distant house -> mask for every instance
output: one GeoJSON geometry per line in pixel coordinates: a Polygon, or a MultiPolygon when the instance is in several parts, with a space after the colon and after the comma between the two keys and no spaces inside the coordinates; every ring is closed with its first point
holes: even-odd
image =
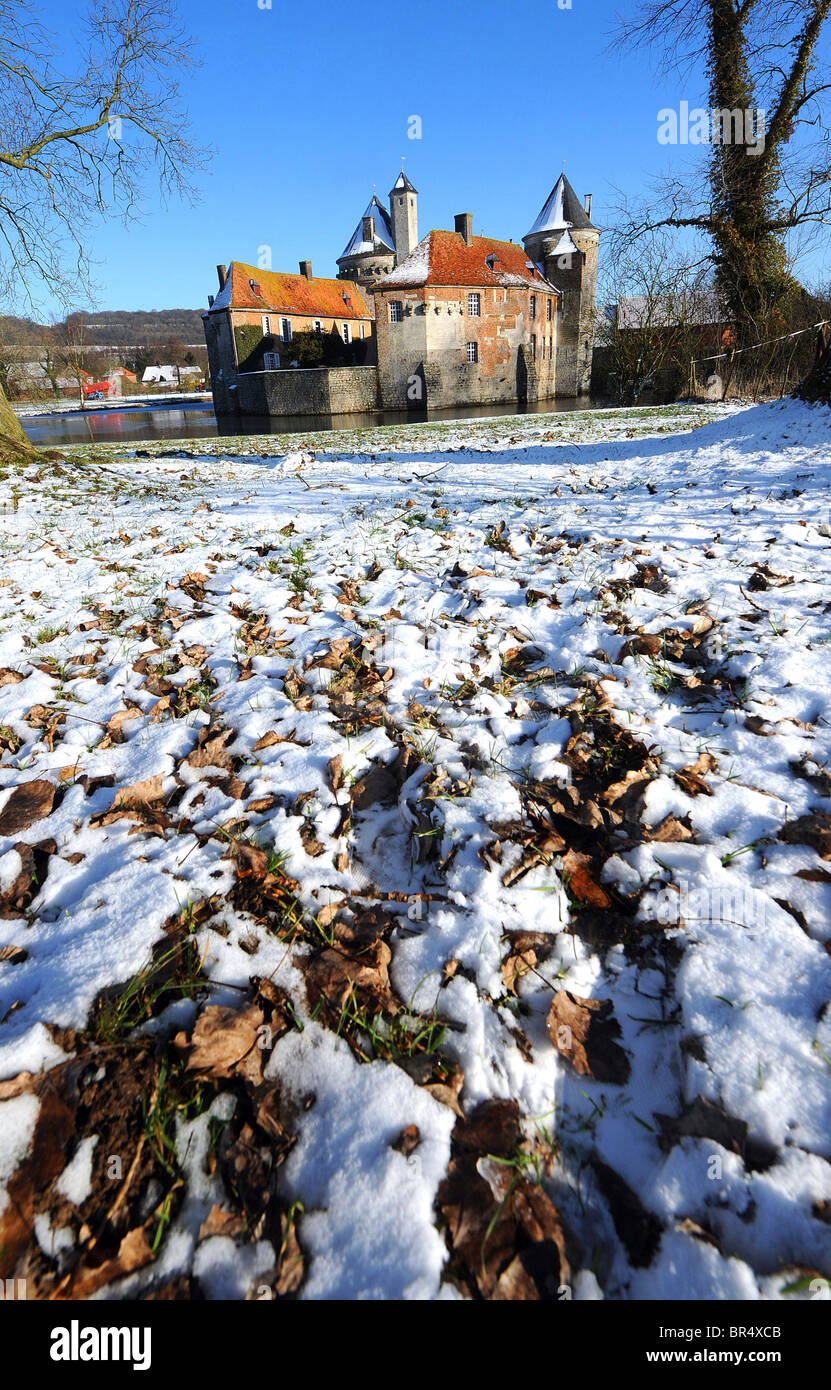
{"type": "Polygon", "coordinates": [[[142,384],[178,387],[187,383],[197,378],[201,378],[203,374],[199,366],[189,366],[161,365],[157,364],[153,366],[148,366],[145,370],[142,377],[142,384]]]}
{"type": "Polygon", "coordinates": [[[109,379],[114,386],[117,392],[120,392],[124,384],[129,384],[133,385],[137,384],[137,375],[123,367],[116,367],[109,375],[109,379]]]}
{"type": "Polygon", "coordinates": [[[690,364],[693,358],[702,360],[704,376],[702,387],[708,394],[712,386],[720,400],[721,384],[719,361],[725,364],[736,335],[715,292],[710,287],[692,287],[686,292],[671,292],[621,297],[618,301],[597,307],[593,360],[593,382],[596,395],[625,398],[669,400],[690,388],[690,364]]]}

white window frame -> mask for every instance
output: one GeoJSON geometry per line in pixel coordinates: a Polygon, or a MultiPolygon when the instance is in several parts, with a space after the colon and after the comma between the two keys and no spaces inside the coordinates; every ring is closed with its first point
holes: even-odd
{"type": "Polygon", "coordinates": [[[394,300],[389,302],[389,322],[403,322],[403,301],[394,300]]]}
{"type": "Polygon", "coordinates": [[[264,354],[264,370],[278,370],[280,365],[279,355],[278,353],[266,351],[264,354]]]}
{"type": "Polygon", "coordinates": [[[478,347],[478,342],[474,341],[466,342],[466,359],[468,363],[475,364],[479,362],[478,347]]]}
{"type": "Polygon", "coordinates": [[[266,315],[262,315],[262,330],[263,336],[270,336],[271,331],[270,322],[270,316],[266,315]]]}
{"type": "Polygon", "coordinates": [[[467,297],[468,305],[468,315],[472,317],[481,317],[481,297],[479,293],[474,292],[470,292],[467,297]]]}
{"type": "Polygon", "coordinates": [[[342,335],[344,343],[348,345],[351,341],[350,330],[350,326],[348,322],[342,322],[342,335]]]}
{"type": "Polygon", "coordinates": [[[288,318],[283,318],[281,322],[281,337],[284,342],[288,342],[292,341],[293,334],[291,320],[288,318]]]}
{"type": "Polygon", "coordinates": [[[322,332],[322,324],[321,320],[317,319],[313,321],[313,331],[318,332],[322,332]]]}
{"type": "Polygon", "coordinates": [[[530,297],[530,317],[532,320],[536,319],[536,295],[532,294],[530,297]]]}

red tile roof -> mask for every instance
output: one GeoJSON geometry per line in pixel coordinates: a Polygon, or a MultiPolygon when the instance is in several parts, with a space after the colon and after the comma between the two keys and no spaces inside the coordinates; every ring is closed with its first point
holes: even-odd
{"type": "Polygon", "coordinates": [[[405,260],[379,283],[380,290],[424,285],[445,286],[491,286],[536,288],[546,292],[557,291],[532,264],[522,245],[484,237],[473,237],[471,246],[466,245],[460,233],[433,229],[405,260]]]}
{"type": "Polygon", "coordinates": [[[356,284],[347,280],[319,278],[308,279],[304,276],[264,270],[233,261],[229,268],[226,286],[215,298],[213,309],[251,309],[332,318],[342,320],[370,319],[372,315],[364,296],[356,284]]]}

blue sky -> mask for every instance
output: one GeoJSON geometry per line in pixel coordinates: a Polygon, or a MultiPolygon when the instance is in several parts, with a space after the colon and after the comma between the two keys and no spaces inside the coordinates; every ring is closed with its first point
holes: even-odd
{"type": "MultiPolygon", "coordinates": [[[[602,226],[618,187],[638,192],[658,170],[690,160],[690,151],[657,143],[657,110],[702,95],[702,83],[659,78],[642,55],[609,56],[606,45],[615,17],[627,0],[541,0],[510,6],[503,0],[421,0],[405,6],[369,0],[354,5],[338,0],[270,0],[197,0],[180,0],[180,11],[203,62],[184,82],[196,141],[214,148],[208,172],[198,178],[199,203],[162,208],[151,190],[143,223],[126,229],[114,221],[97,229],[92,244],[100,309],[201,307],[216,286],[215,264],[236,259],[257,263],[258,247],[271,245],[274,269],[296,270],[300,258],[312,259],[316,275],[335,275],[336,261],[374,189],[385,200],[405,156],[407,172],[419,190],[419,230],[451,225],[455,212],[472,211],[475,231],[520,241],[564,166],[578,194],[594,193],[594,221],[602,226]],[[408,119],[421,116],[422,139],[408,139],[408,119]]],[[[41,7],[60,33],[81,0],[46,0],[41,7]]]]}

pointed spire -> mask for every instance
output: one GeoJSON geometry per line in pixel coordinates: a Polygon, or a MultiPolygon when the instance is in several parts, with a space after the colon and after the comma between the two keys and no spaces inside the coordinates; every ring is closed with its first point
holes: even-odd
{"type": "Polygon", "coordinates": [[[417,190],[412,183],[404,171],[403,167],[390,192],[390,196],[394,193],[398,193],[403,190],[417,194],[417,190]]]}
{"type": "Polygon", "coordinates": [[[571,228],[596,230],[590,220],[566,176],[563,171],[545,202],[534,224],[523,240],[533,236],[556,231],[564,231],[571,228]]]}

